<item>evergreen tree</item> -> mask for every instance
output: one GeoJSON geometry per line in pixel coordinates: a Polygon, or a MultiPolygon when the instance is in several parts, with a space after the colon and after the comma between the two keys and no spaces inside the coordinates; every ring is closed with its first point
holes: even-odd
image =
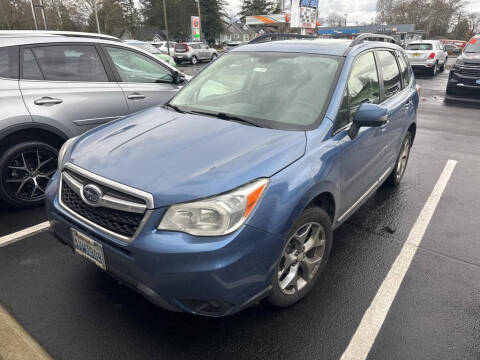
{"type": "Polygon", "coordinates": [[[279,11],[279,6],[276,1],[266,0],[243,0],[242,8],[239,14],[242,20],[247,16],[257,15],[261,15],[270,14],[279,11]]]}

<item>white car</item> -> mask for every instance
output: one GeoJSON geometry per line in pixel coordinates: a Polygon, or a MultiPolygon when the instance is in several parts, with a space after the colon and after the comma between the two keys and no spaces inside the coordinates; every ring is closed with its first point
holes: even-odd
{"type": "Polygon", "coordinates": [[[426,70],[433,76],[435,76],[438,70],[443,72],[448,59],[448,54],[440,41],[436,40],[421,40],[423,41],[413,42],[406,46],[406,52],[413,69],[426,70]]]}
{"type": "Polygon", "coordinates": [[[169,41],[170,53],[169,55],[169,53],[167,43],[167,41],[162,41],[160,42],[151,42],[151,44],[157,48],[162,54],[166,54],[171,56],[173,57],[174,52],[174,48],[176,44],[177,43],[173,41],[169,41]]]}

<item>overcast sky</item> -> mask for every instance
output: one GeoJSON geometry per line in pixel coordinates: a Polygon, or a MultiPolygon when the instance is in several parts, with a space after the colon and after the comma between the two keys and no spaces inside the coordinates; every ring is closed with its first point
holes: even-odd
{"type": "MultiPolygon", "coordinates": [[[[376,14],[375,10],[376,8],[376,0],[319,0],[319,17],[326,18],[330,12],[335,12],[343,16],[347,13],[347,22],[353,24],[357,21],[360,22],[370,22],[372,18],[375,18],[376,14]]],[[[229,11],[233,13],[238,13],[242,3],[242,0],[227,0],[229,11]]],[[[467,10],[471,12],[480,12],[480,0],[470,0],[467,10]]]]}

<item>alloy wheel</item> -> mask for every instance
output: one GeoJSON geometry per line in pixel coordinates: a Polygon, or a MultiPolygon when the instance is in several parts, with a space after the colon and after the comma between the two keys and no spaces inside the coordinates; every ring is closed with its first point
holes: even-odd
{"type": "Polygon", "coordinates": [[[49,181],[57,169],[57,155],[48,149],[32,148],[20,152],[14,155],[8,162],[3,181],[5,185],[6,190],[12,198],[17,199],[22,201],[33,202],[41,200],[45,197],[46,188],[49,181]]]}
{"type": "Polygon", "coordinates": [[[409,137],[406,137],[402,145],[402,150],[401,148],[400,156],[397,163],[396,171],[396,175],[397,179],[401,178],[403,175],[405,171],[407,164],[409,155],[410,147],[410,141],[409,137]]]}
{"type": "Polygon", "coordinates": [[[288,241],[283,251],[278,268],[278,284],[280,289],[284,294],[293,295],[304,288],[314,277],[318,270],[323,258],[326,247],[326,234],[322,225],[317,222],[310,222],[303,225],[295,231],[288,241]]]}

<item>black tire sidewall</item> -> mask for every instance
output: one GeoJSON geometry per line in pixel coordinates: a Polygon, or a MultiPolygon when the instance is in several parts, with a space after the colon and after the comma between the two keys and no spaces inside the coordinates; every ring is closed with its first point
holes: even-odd
{"type": "MultiPolygon", "coordinates": [[[[26,201],[19,199],[11,197],[5,187],[6,185],[4,182],[4,177],[9,161],[19,153],[29,150],[33,148],[42,148],[52,152],[58,156],[58,149],[53,146],[43,142],[37,141],[27,141],[12,146],[8,148],[0,157],[0,198],[7,203],[16,207],[25,208],[38,206],[43,204],[44,200],[43,199],[35,201],[26,201]]],[[[57,161],[55,158],[55,162],[57,161]]]]}
{"type": "MultiPolygon", "coordinates": [[[[269,301],[273,306],[284,307],[292,305],[299,301],[309,293],[322,274],[327,264],[331,251],[333,240],[332,224],[329,216],[321,207],[309,207],[302,212],[297,218],[293,224],[287,236],[287,241],[303,224],[314,221],[318,222],[324,227],[326,238],[326,247],[322,261],[313,279],[302,289],[293,295],[289,295],[285,294],[280,290],[277,277],[278,275],[278,269],[281,253],[280,254],[275,267],[271,282],[272,290],[268,298],[269,301]]],[[[282,247],[282,251],[286,244],[286,240],[282,247]]]]}
{"type": "Polygon", "coordinates": [[[196,56],[192,56],[191,63],[194,65],[198,63],[198,58],[196,56]]]}

